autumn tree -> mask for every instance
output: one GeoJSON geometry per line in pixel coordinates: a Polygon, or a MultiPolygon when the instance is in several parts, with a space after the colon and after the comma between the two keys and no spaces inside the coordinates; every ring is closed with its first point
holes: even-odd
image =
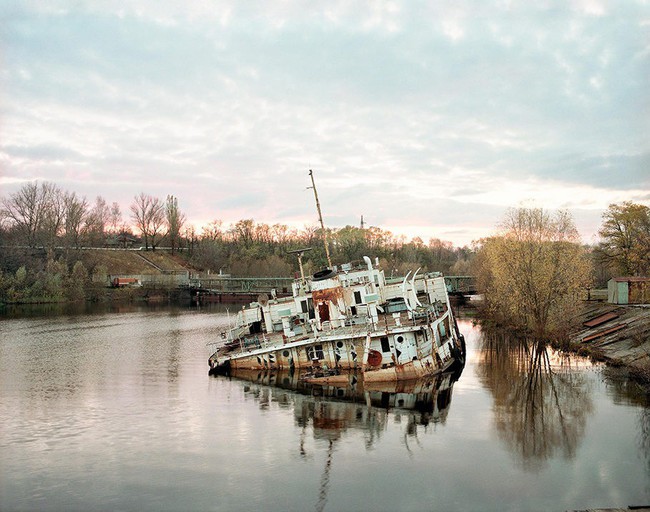
{"type": "Polygon", "coordinates": [[[296,239],[297,237],[295,230],[291,230],[287,225],[276,223],[271,227],[273,237],[276,242],[281,245],[287,244],[296,239]]]}
{"type": "Polygon", "coordinates": [[[508,211],[498,236],[482,240],[474,265],[478,287],[484,295],[486,312],[490,317],[510,326],[523,329],[539,337],[546,338],[560,333],[580,303],[580,293],[590,282],[590,264],[585,250],[580,243],[579,236],[571,217],[567,212],[561,211],[552,216],[542,209],[519,208],[508,211]]]}
{"type": "Polygon", "coordinates": [[[348,262],[361,259],[365,254],[367,257],[367,244],[364,230],[353,226],[349,225],[336,231],[332,237],[332,244],[334,248],[334,256],[337,261],[348,262]]]}
{"type": "Polygon", "coordinates": [[[130,207],[132,218],[138,230],[140,231],[145,243],[145,249],[149,250],[149,245],[154,251],[162,235],[165,218],[165,211],[164,206],[158,198],[142,193],[134,197],[134,201],[130,207]]]}
{"type": "Polygon", "coordinates": [[[379,228],[374,226],[369,227],[364,229],[364,235],[366,239],[366,243],[369,250],[374,251],[384,248],[388,244],[388,240],[392,239],[392,233],[389,231],[385,231],[379,228]]]}
{"type": "Polygon", "coordinates": [[[233,240],[247,248],[253,241],[255,230],[255,223],[253,219],[244,219],[237,221],[230,231],[233,240]]]}
{"type": "Polygon", "coordinates": [[[185,215],[179,210],[177,198],[168,194],[165,206],[165,210],[167,226],[167,231],[172,251],[174,254],[176,247],[179,245],[181,229],[186,220],[185,215]]]}
{"type": "Polygon", "coordinates": [[[630,276],[648,275],[650,271],[650,208],[640,204],[636,204],[628,201],[620,204],[611,204],[603,215],[603,223],[599,232],[601,239],[598,252],[614,274],[619,274],[630,276]]]}
{"type": "Polygon", "coordinates": [[[75,262],[69,276],[65,281],[64,292],[67,299],[73,301],[80,301],[86,299],[86,290],[89,286],[89,278],[88,273],[82,261],[79,260],[75,262]]]}

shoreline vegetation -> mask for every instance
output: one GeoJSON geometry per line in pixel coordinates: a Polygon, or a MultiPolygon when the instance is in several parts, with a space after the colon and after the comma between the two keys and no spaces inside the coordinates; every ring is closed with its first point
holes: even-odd
{"type": "MultiPolygon", "coordinates": [[[[487,325],[499,325],[526,338],[596,355],[612,352],[599,342],[575,345],[575,334],[579,329],[585,290],[605,288],[612,277],[650,275],[650,207],[630,202],[613,204],[603,212],[598,244],[583,245],[571,215],[565,211],[551,213],[539,208],[509,209],[494,235],[474,242],[471,247],[455,247],[452,243],[433,238],[426,242],[417,236],[409,240],[373,226],[326,228],[309,225],[300,230],[279,224],[269,225],[245,218],[228,226],[216,218],[200,230],[189,224],[174,195],[167,196],[166,201],[141,193],[133,198],[129,220],[124,221],[119,205],[98,197],[94,204],[53,184],[29,182],[14,194],[0,198],[0,303],[49,303],[82,301],[98,302],[152,300],[165,295],[161,287],[110,288],[110,276],[186,271],[194,275],[216,274],[237,277],[288,277],[297,274],[297,253],[309,248],[301,262],[307,275],[326,267],[329,259],[336,262],[359,262],[365,255],[378,259],[387,276],[402,276],[415,271],[474,276],[483,299],[477,315],[487,325]]],[[[648,330],[621,329],[635,343],[634,357],[616,357],[650,379],[650,340],[648,330]]]]}

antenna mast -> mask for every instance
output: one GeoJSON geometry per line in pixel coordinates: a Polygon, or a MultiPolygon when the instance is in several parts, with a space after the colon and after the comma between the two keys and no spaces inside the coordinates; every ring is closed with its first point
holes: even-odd
{"type": "Polygon", "coordinates": [[[312,170],[308,171],[311,178],[312,186],[307,188],[313,188],[317,209],[318,214],[321,227],[323,233],[325,250],[327,260],[329,268],[333,268],[332,264],[329,251],[328,235],[324,225],[319,201],[315,184],[312,170]]]}

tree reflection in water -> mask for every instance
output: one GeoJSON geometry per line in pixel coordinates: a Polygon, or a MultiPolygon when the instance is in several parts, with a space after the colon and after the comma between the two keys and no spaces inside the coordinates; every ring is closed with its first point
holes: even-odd
{"type": "MultiPolygon", "coordinates": [[[[650,474],[650,410],[647,405],[648,398],[645,398],[646,406],[639,412],[639,425],[638,444],[640,453],[643,455],[645,462],[645,467],[647,474],[650,474]]],[[[646,489],[646,490],[650,489],[650,482],[646,488],[646,489]]]]}
{"type": "Polygon", "coordinates": [[[547,460],[559,455],[570,459],[575,457],[576,450],[585,432],[586,420],[593,410],[592,391],[583,373],[576,371],[573,360],[567,356],[561,356],[550,350],[545,343],[529,340],[514,339],[502,334],[484,332],[481,361],[476,367],[477,374],[494,398],[494,414],[497,433],[526,471],[540,471],[547,460]]]}
{"type": "Polygon", "coordinates": [[[645,464],[646,471],[650,476],[650,394],[648,391],[647,385],[643,385],[637,381],[630,378],[628,373],[623,369],[612,367],[606,367],[604,373],[607,379],[608,391],[614,403],[618,404],[639,406],[638,419],[637,443],[639,450],[639,454],[643,457],[645,464]]]}

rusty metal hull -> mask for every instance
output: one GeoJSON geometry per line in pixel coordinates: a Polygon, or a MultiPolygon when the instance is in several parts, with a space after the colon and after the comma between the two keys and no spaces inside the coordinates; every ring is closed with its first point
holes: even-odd
{"type": "MultiPolygon", "coordinates": [[[[430,326],[406,327],[347,338],[345,332],[338,334],[333,332],[327,336],[309,338],[288,343],[267,341],[267,346],[220,357],[218,351],[210,359],[211,369],[227,364],[230,370],[280,371],[285,370],[314,371],[316,362],[319,369],[358,373],[365,382],[386,382],[418,379],[444,372],[460,360],[462,356],[460,344],[453,335],[440,343],[436,343],[434,333],[436,328],[435,324],[430,326]]],[[[345,380],[345,376],[328,376],[332,382],[345,380]]]]}
{"type": "Polygon", "coordinates": [[[444,372],[454,364],[455,360],[449,360],[444,363],[440,363],[432,356],[428,356],[422,360],[412,361],[407,363],[386,368],[369,369],[364,372],[363,377],[365,383],[382,382],[405,381],[420,379],[429,376],[444,372]]]}

